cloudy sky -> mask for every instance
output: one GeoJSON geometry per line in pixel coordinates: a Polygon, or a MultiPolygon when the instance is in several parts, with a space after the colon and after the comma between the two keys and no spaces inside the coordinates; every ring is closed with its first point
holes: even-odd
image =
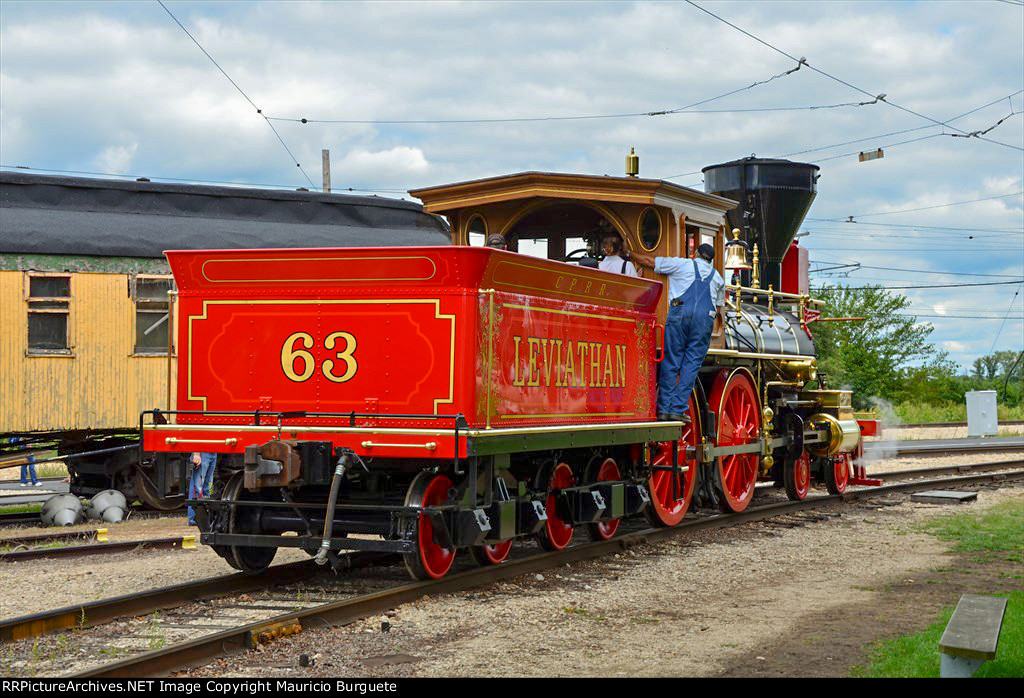
{"type": "Polygon", "coordinates": [[[179,2],[110,2],[3,2],[0,6],[0,166],[299,187],[320,184],[320,149],[331,149],[333,186],[400,197],[410,188],[532,169],[620,175],[628,148],[636,147],[643,175],[701,188],[700,167],[752,154],[820,163],[819,195],[803,227],[814,268],[860,263],[846,278],[817,273],[814,281],[902,286],[921,322],[934,323],[933,339],[963,365],[994,349],[1022,350],[1024,336],[1024,135],[1024,4],[1018,0],[899,2],[666,2],[412,2],[179,2]],[[885,158],[861,163],[856,153],[880,147],[885,158]],[[172,13],[220,66],[230,81],[175,22],[172,13]],[[929,288],[925,286],[967,283],[994,285],[929,288]]]}

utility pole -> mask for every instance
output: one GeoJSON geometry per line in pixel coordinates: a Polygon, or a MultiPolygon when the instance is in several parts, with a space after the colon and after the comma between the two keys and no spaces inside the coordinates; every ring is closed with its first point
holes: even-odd
{"type": "Polygon", "coordinates": [[[331,193],[330,165],[330,153],[329,149],[322,149],[323,193],[331,193]]]}

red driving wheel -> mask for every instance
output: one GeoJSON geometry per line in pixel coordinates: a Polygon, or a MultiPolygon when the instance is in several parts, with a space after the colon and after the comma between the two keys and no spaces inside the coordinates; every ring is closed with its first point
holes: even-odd
{"type": "Polygon", "coordinates": [[[841,494],[846,491],[849,481],[851,472],[850,453],[840,453],[831,457],[824,467],[825,482],[827,490],[830,494],[835,495],[841,494]]]}
{"type": "MultiPolygon", "coordinates": [[[[603,462],[594,464],[596,467],[593,472],[587,472],[587,482],[616,481],[621,480],[620,471],[615,461],[611,458],[606,458],[603,462]]],[[[587,531],[591,540],[598,541],[610,540],[615,535],[621,524],[621,519],[615,519],[588,524],[587,531]]]]}
{"type": "MultiPolygon", "coordinates": [[[[730,370],[721,370],[715,379],[710,402],[711,409],[718,415],[717,447],[737,446],[754,442],[760,438],[761,413],[757,392],[749,372],[743,369],[730,370]]],[[[721,508],[727,512],[740,512],[746,509],[752,499],[759,469],[760,453],[754,452],[721,456],[717,459],[716,476],[721,508]]]]}
{"type": "MultiPolygon", "coordinates": [[[[697,459],[685,460],[684,446],[698,447],[700,443],[700,415],[696,393],[692,393],[689,401],[688,412],[692,422],[683,428],[679,444],[679,456],[680,465],[687,466],[688,470],[684,473],[677,489],[673,481],[675,475],[669,470],[654,470],[648,481],[651,502],[646,511],[649,520],[654,526],[669,527],[677,525],[684,517],[690,505],[695,487],[698,464],[697,459]]],[[[651,464],[655,466],[671,466],[671,442],[661,442],[652,454],[651,464]]]]}
{"type": "Polygon", "coordinates": [[[569,465],[565,463],[559,463],[552,468],[548,467],[542,470],[540,474],[541,482],[547,482],[547,494],[545,504],[547,516],[547,521],[544,528],[536,535],[542,548],[549,551],[556,551],[561,550],[568,546],[573,536],[574,530],[572,523],[561,518],[558,513],[556,503],[557,491],[564,488],[575,486],[575,479],[569,465]],[[551,474],[545,479],[547,473],[551,474]]]}
{"type": "Polygon", "coordinates": [[[509,540],[490,545],[488,544],[478,546],[474,546],[470,549],[472,557],[481,565],[495,565],[499,564],[508,558],[511,550],[513,541],[509,540]]]}
{"type": "MultiPolygon", "coordinates": [[[[454,563],[456,550],[444,547],[434,539],[433,527],[429,518],[426,514],[421,513],[418,518],[416,541],[416,550],[402,554],[409,572],[418,580],[438,579],[446,575],[454,563]]],[[[453,483],[446,475],[421,472],[412,482],[407,493],[405,506],[422,508],[444,504],[448,499],[453,483]]]]}
{"type": "Polygon", "coordinates": [[[784,465],[784,483],[786,494],[790,500],[799,501],[805,499],[809,491],[810,485],[810,459],[807,452],[803,451],[797,460],[786,458],[784,465]]]}

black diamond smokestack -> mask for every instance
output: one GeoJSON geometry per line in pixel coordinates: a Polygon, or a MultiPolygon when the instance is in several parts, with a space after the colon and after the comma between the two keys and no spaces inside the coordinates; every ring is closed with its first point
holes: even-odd
{"type": "MultiPolygon", "coordinates": [[[[752,157],[703,168],[705,192],[736,200],[740,204],[726,214],[730,228],[740,228],[743,238],[751,247],[756,243],[759,249],[761,287],[766,288],[770,285],[777,291],[781,285],[781,263],[815,197],[818,165],[752,157]]],[[[749,285],[749,272],[744,272],[743,285],[749,285]]]]}

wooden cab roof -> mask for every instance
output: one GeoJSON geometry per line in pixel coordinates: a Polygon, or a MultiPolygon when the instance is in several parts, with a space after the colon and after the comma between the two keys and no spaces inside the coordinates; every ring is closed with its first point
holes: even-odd
{"type": "MultiPolygon", "coordinates": [[[[569,218],[567,211],[589,209],[599,218],[605,219],[622,237],[629,249],[665,256],[685,256],[683,237],[687,226],[702,229],[720,238],[725,224],[725,212],[737,206],[735,201],[662,180],[638,178],[530,171],[411,190],[409,194],[422,200],[425,212],[445,215],[452,226],[453,244],[468,244],[468,231],[505,235],[526,234],[522,226],[542,227],[547,219],[554,225],[569,218]],[[652,244],[652,236],[642,237],[640,228],[652,220],[648,210],[654,210],[660,227],[657,241],[652,244]]],[[[549,240],[553,257],[557,257],[558,245],[549,240]]],[[[581,220],[576,223],[577,228],[586,224],[581,220]]]]}

